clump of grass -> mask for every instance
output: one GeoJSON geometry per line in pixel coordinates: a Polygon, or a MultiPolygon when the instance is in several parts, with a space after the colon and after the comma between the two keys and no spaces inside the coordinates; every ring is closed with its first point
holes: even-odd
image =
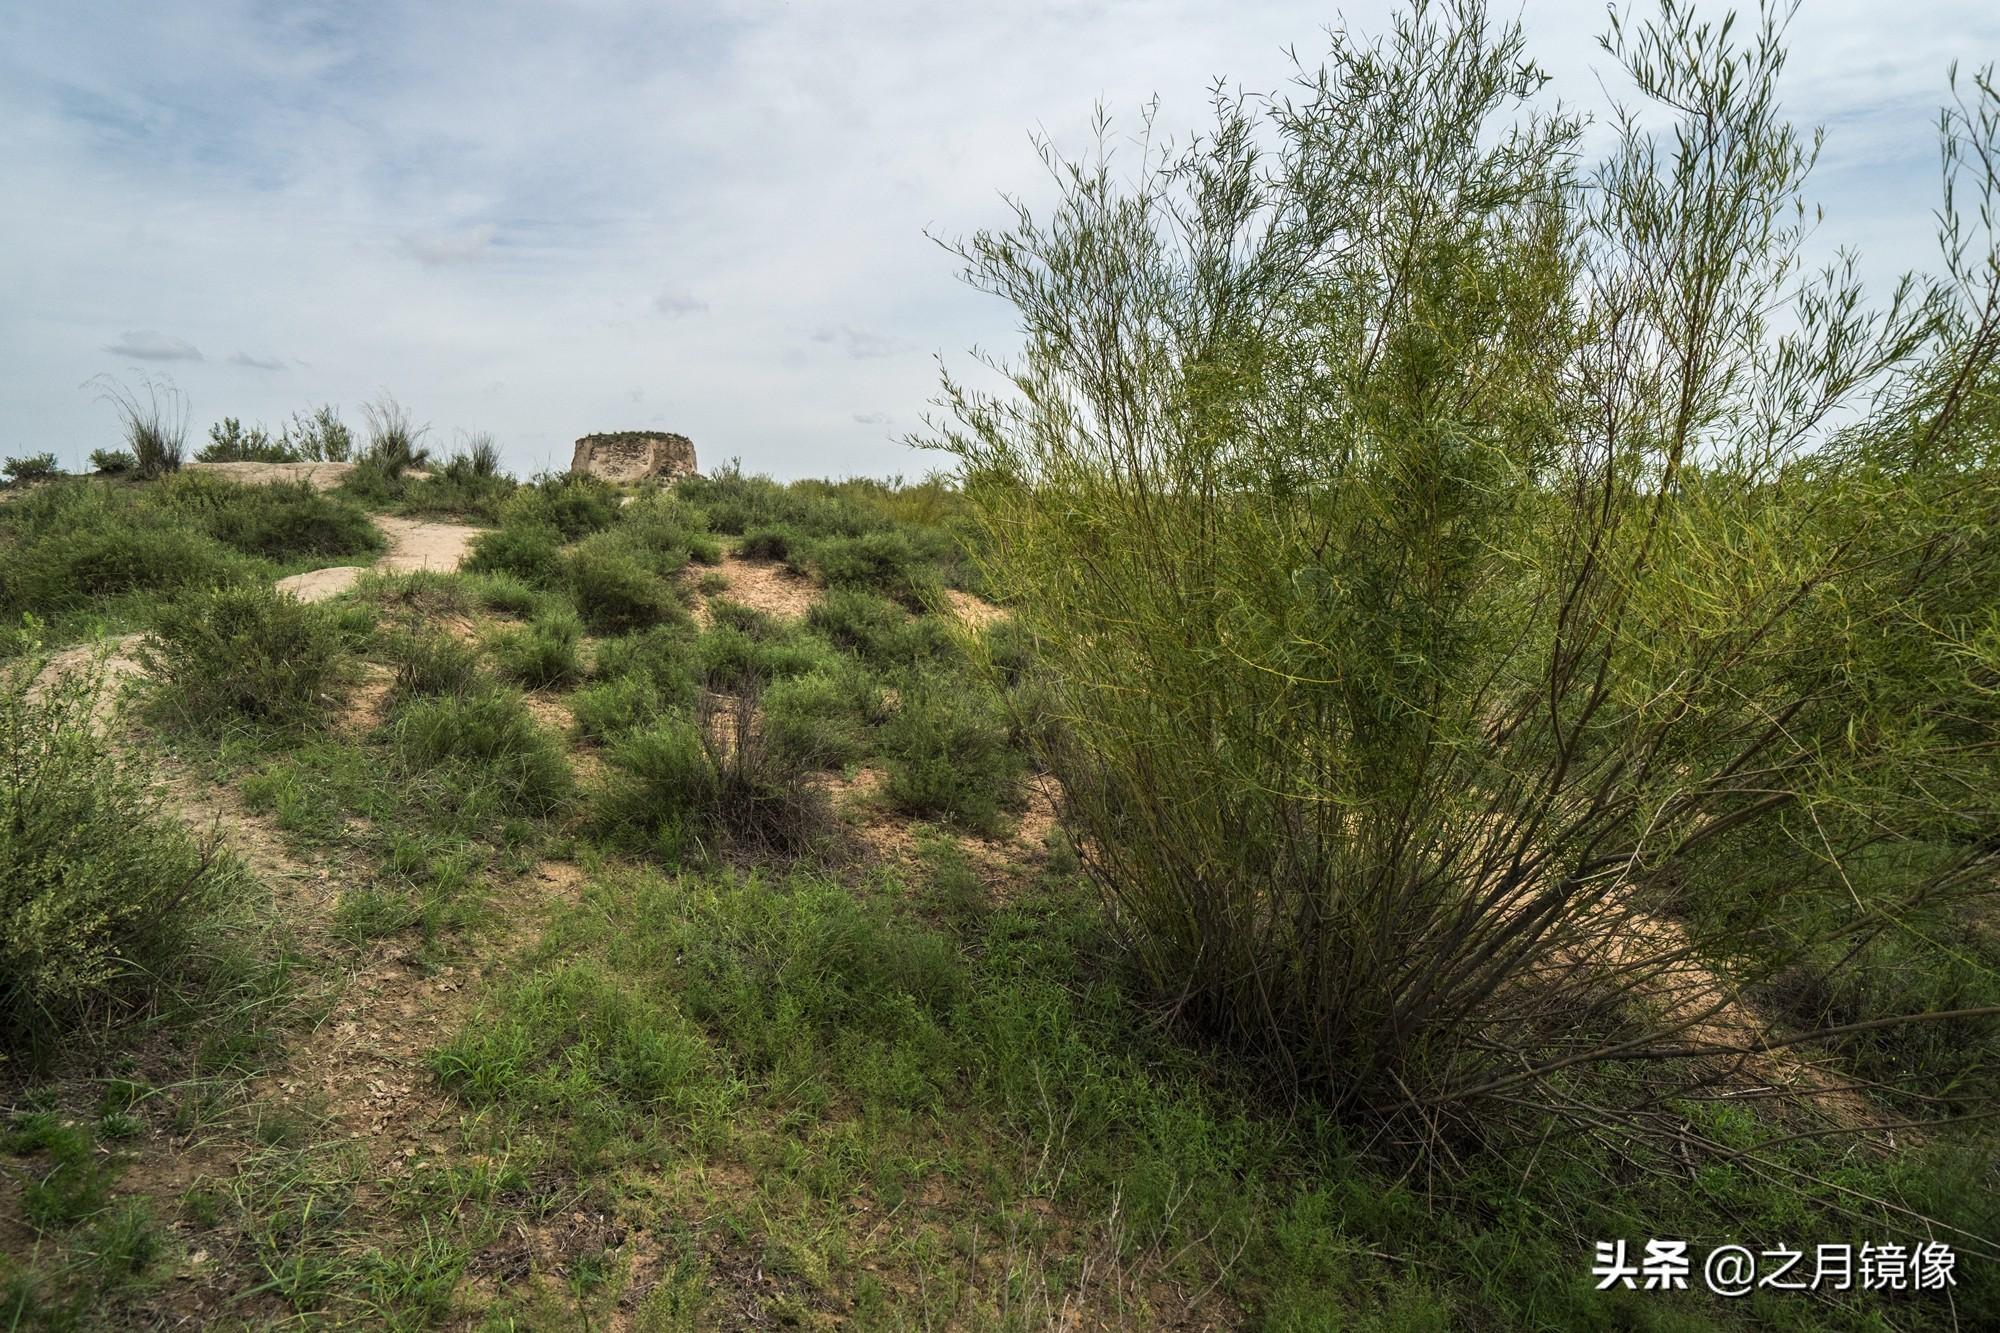
{"type": "Polygon", "coordinates": [[[806,560],[830,588],[865,588],[885,595],[911,609],[920,610],[939,585],[936,575],[919,555],[908,537],[901,531],[874,531],[851,537],[831,537],[812,543],[806,560]]]}
{"type": "Polygon", "coordinates": [[[762,695],[765,724],[773,750],[788,760],[813,768],[839,768],[862,760],[870,747],[869,727],[885,717],[884,697],[878,681],[863,667],[849,659],[771,684],[762,695]]]}
{"type": "Polygon", "coordinates": [[[679,618],[685,613],[672,586],[642,560],[623,542],[609,539],[617,534],[607,533],[586,540],[565,560],[567,586],[580,614],[594,631],[621,633],[679,618]]]}
{"type": "Polygon", "coordinates": [[[138,465],[135,457],[127,450],[116,450],[94,449],[90,455],[90,461],[93,469],[97,474],[107,476],[118,476],[135,471],[138,465]]]}
{"type": "Polygon", "coordinates": [[[579,650],[583,626],[575,614],[564,608],[552,608],[539,613],[527,627],[499,634],[492,643],[492,652],[501,674],[535,689],[572,685],[583,676],[579,650]]]}
{"type": "Polygon", "coordinates": [[[1002,830],[1002,809],[1016,802],[1026,758],[1010,744],[1007,720],[992,692],[966,688],[961,679],[931,673],[906,680],[896,712],[882,728],[880,744],[888,762],[887,794],[900,809],[914,815],[941,819],[991,835],[1002,830]]]}
{"type": "Polygon", "coordinates": [[[704,700],[693,718],[669,717],[617,739],[606,754],[606,778],[593,803],[595,822],[606,836],[622,844],[650,849],[670,860],[714,847],[717,838],[774,850],[795,851],[808,845],[827,824],[828,809],[824,795],[808,781],[806,767],[777,754],[757,719],[756,699],[748,694],[731,701],[704,700]]]}
{"type": "Polygon", "coordinates": [[[310,727],[324,716],[342,659],[342,624],[326,610],[257,584],[195,592],[161,607],[140,652],[150,675],[156,709],[179,723],[207,729],[245,722],[279,728],[310,727]]]}
{"type": "Polygon", "coordinates": [[[462,567],[467,572],[507,575],[532,588],[546,589],[560,582],[564,568],[561,533],[554,527],[527,523],[509,523],[501,527],[482,534],[474,540],[462,567]]]}
{"type": "Polygon", "coordinates": [[[391,728],[392,750],[399,770],[414,774],[455,767],[474,780],[495,785],[506,808],[532,814],[551,814],[560,807],[571,791],[572,779],[558,739],[536,722],[517,694],[497,689],[484,689],[465,694],[413,699],[397,709],[391,728]]]}
{"type": "Polygon", "coordinates": [[[568,701],[580,735],[590,740],[609,741],[652,724],[670,711],[669,702],[651,680],[640,674],[627,674],[593,683],[578,690],[568,701]]]}
{"type": "Polygon", "coordinates": [[[301,461],[300,456],[282,438],[275,440],[260,426],[245,428],[237,418],[229,417],[211,425],[208,442],[197,455],[197,462],[263,462],[288,463],[301,461]]]}
{"type": "Polygon", "coordinates": [[[398,697],[452,695],[464,694],[476,688],[481,680],[476,651],[447,633],[412,625],[387,635],[384,652],[394,671],[394,690],[398,697]]]}
{"type": "Polygon", "coordinates": [[[421,443],[429,428],[415,423],[407,408],[392,395],[384,393],[377,399],[364,405],[362,410],[368,436],[368,443],[360,461],[390,480],[400,479],[407,470],[426,466],[431,452],[421,443]]]}
{"type": "Polygon", "coordinates": [[[182,464],[188,427],[188,406],[185,397],[171,380],[141,377],[135,389],[108,375],[101,375],[88,382],[98,390],[98,400],[111,405],[118,417],[127,450],[136,461],[136,471],[141,477],[152,478],[178,470],[182,464]]]}
{"type": "Polygon", "coordinates": [[[619,516],[619,500],[615,490],[599,479],[588,475],[544,474],[518,489],[501,510],[502,526],[554,529],[561,542],[570,542],[611,527],[619,516]]]}
{"type": "Polygon", "coordinates": [[[295,412],[290,422],[281,430],[280,439],[285,448],[301,461],[322,462],[348,462],[354,449],[351,431],[340,418],[337,408],[330,404],[323,404],[308,414],[295,412]]]}
{"type": "Polygon", "coordinates": [[[90,713],[103,687],[99,669],[64,673],[37,689],[31,688],[39,661],[28,658],[0,669],[0,1051],[52,1051],[75,1024],[105,1019],[143,1002],[159,983],[186,968],[189,942],[205,929],[215,909],[240,883],[240,871],[158,805],[143,765],[111,749],[90,713]]]}
{"type": "Polygon", "coordinates": [[[151,492],[146,501],[191,523],[224,544],[245,553],[275,560],[361,555],[379,550],[384,543],[379,531],[360,508],[336,496],[319,491],[306,481],[250,486],[208,474],[184,471],[151,492]]]}
{"type": "Polygon", "coordinates": [[[895,602],[875,592],[854,586],[830,589],[807,613],[806,624],[834,643],[881,667],[903,667],[951,659],[958,651],[947,627],[934,616],[912,616],[895,602]]]}

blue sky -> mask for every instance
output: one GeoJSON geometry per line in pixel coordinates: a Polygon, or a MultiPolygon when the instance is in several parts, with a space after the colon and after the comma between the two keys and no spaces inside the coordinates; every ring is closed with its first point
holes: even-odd
{"type": "MultiPolygon", "coordinates": [[[[1289,76],[1288,45],[1309,59],[1338,11],[1359,30],[1381,30],[1388,6],[1237,3],[647,3],[641,0],[403,4],[163,0],[151,5],[68,0],[0,12],[0,454],[54,450],[68,465],[113,442],[113,420],[80,384],[99,372],[169,374],[189,396],[197,433],[224,414],[278,424],[294,410],[331,400],[354,422],[363,399],[391,390],[448,446],[457,431],[490,430],[518,470],[565,463],[577,434],[654,425],[691,435],[705,463],[733,456],[777,476],[922,473],[936,461],[896,441],[918,425],[937,384],[937,358],[967,369],[969,347],[1008,348],[1010,311],[958,284],[952,259],[924,238],[1005,222],[998,193],[1044,189],[1029,133],[1080,146],[1095,102],[1129,114],[1157,91],[1167,127],[1197,126],[1212,79],[1274,90],[1289,76]]],[[[1934,260],[1935,122],[1948,64],[2000,58],[2000,8],[1951,0],[1911,5],[1809,0],[1795,21],[1785,100],[1796,120],[1829,129],[1813,192],[1827,212],[1814,248],[1857,247],[1877,284],[1934,260]]],[[[1601,109],[1603,4],[1531,0],[1521,15],[1563,98],[1601,109]]]]}

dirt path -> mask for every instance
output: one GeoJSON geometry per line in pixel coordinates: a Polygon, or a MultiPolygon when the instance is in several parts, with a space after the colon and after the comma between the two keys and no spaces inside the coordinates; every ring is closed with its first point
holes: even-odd
{"type": "MultiPolygon", "coordinates": [[[[399,573],[430,569],[446,572],[456,570],[462,562],[472,541],[483,529],[463,525],[426,521],[379,514],[373,519],[388,539],[389,549],[372,568],[399,573]]],[[[328,599],[352,587],[367,569],[361,566],[337,566],[310,571],[278,580],[275,586],[307,603],[328,599]]]]}

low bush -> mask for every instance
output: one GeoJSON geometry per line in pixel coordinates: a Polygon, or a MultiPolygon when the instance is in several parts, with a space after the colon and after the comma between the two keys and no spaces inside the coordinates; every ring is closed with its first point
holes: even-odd
{"type": "Polygon", "coordinates": [[[74,1026],[142,1003],[160,982],[184,969],[213,912],[240,884],[240,871],[157,806],[144,768],[111,748],[89,716],[103,685],[95,671],[65,673],[38,691],[29,689],[39,663],[28,658],[0,671],[0,1051],[53,1052],[74,1026]]]}
{"type": "Polygon", "coordinates": [[[685,614],[673,587],[624,544],[593,539],[585,541],[566,560],[567,585],[581,615],[594,631],[621,633],[675,619],[685,614]]]}
{"type": "Polygon", "coordinates": [[[392,750],[398,770],[409,775],[421,774],[444,768],[460,768],[471,781],[494,784],[508,808],[531,814],[549,814],[558,809],[570,793],[572,780],[559,740],[536,722],[516,693],[490,688],[465,694],[413,699],[397,709],[391,728],[392,750]]]}
{"type": "Polygon", "coordinates": [[[869,726],[884,717],[884,697],[879,684],[865,668],[849,660],[771,684],[762,695],[764,722],[773,751],[786,760],[814,768],[839,768],[862,760],[870,746],[869,726]]]}
{"type": "Polygon", "coordinates": [[[90,459],[93,470],[100,475],[122,475],[137,469],[137,461],[130,452],[123,450],[110,450],[98,449],[91,452],[90,459]]]}
{"type": "Polygon", "coordinates": [[[352,433],[340,419],[337,409],[329,404],[323,404],[309,415],[295,412],[290,423],[281,431],[281,443],[301,461],[326,462],[348,462],[353,450],[352,433]]]}
{"type": "Polygon", "coordinates": [[[624,734],[650,725],[670,711],[666,700],[659,689],[644,676],[633,674],[597,682],[579,689],[568,701],[580,735],[589,740],[610,741],[624,734]]]}
{"type": "Polygon", "coordinates": [[[476,653],[471,647],[443,632],[418,626],[412,626],[388,633],[383,650],[394,672],[394,692],[399,699],[415,696],[455,695],[470,692],[482,682],[476,653]]]}
{"type": "Polygon", "coordinates": [[[501,509],[502,525],[550,528],[559,534],[561,541],[568,542],[611,527],[619,516],[619,496],[609,485],[592,476],[565,473],[545,474],[518,488],[501,509]]]}
{"type": "Polygon", "coordinates": [[[519,617],[530,616],[546,602],[546,596],[513,575],[505,574],[475,574],[462,576],[466,587],[481,608],[498,614],[519,617]]]}
{"type": "Polygon", "coordinates": [[[488,524],[500,524],[505,506],[518,484],[500,470],[499,451],[489,434],[472,435],[443,465],[428,477],[411,480],[401,491],[401,508],[407,512],[437,514],[488,524]]]}
{"type": "Polygon", "coordinates": [[[937,818],[988,834],[1000,831],[1002,808],[1015,802],[1026,765],[1024,756],[1011,745],[1007,719],[992,692],[968,687],[960,678],[933,674],[911,677],[902,688],[899,706],[881,730],[881,745],[889,771],[886,792],[897,807],[913,815],[937,818]]]}
{"type": "Polygon", "coordinates": [[[48,452],[22,457],[8,457],[0,465],[0,475],[5,478],[5,486],[20,487],[62,475],[55,454],[48,452]]]}
{"type": "Polygon", "coordinates": [[[937,587],[936,575],[919,556],[908,537],[897,531],[876,531],[852,537],[833,537],[814,542],[807,553],[808,562],[829,587],[854,587],[870,589],[890,597],[913,610],[923,608],[926,597],[937,587]]]}
{"type": "Polygon", "coordinates": [[[783,561],[789,560],[795,551],[802,548],[798,534],[789,527],[766,525],[746,531],[738,545],[737,553],[744,558],[783,561]]]}
{"type": "Polygon", "coordinates": [[[758,722],[756,699],[748,694],[728,704],[703,704],[692,719],[669,717],[619,739],[608,749],[605,781],[593,803],[597,825],[610,838],[675,860],[689,852],[712,848],[711,840],[720,837],[771,850],[796,850],[808,844],[827,823],[828,809],[824,794],[811,784],[806,767],[776,754],[758,722]]]}
{"type": "Polygon", "coordinates": [[[360,507],[302,481],[251,486],[211,475],[182,472],[147,496],[146,502],[184,519],[224,544],[242,552],[281,561],[302,558],[361,555],[381,549],[383,537],[360,507]]]}
{"type": "Polygon", "coordinates": [[[836,644],[881,667],[902,667],[954,658],[959,652],[946,626],[934,616],[912,616],[893,601],[860,587],[831,588],[807,613],[806,624],[836,644]]]}
{"type": "Polygon", "coordinates": [[[429,427],[416,424],[407,409],[391,395],[385,394],[377,400],[364,405],[362,409],[368,435],[368,443],[361,460],[391,480],[400,479],[405,471],[422,467],[429,461],[429,450],[421,443],[429,427]]]}
{"type": "Polygon", "coordinates": [[[527,627],[502,633],[493,640],[492,653],[502,674],[531,688],[539,689],[573,684],[583,676],[579,653],[582,625],[573,613],[559,607],[542,612],[527,627]]]}
{"type": "Polygon", "coordinates": [[[546,589],[560,581],[564,566],[560,533],[552,527],[521,523],[511,523],[475,538],[461,568],[469,572],[507,575],[533,588],[546,589]]]}
{"type": "Polygon", "coordinates": [[[305,603],[261,585],[254,584],[193,592],[161,607],[140,652],[149,672],[157,706],[174,720],[206,728],[239,721],[278,727],[308,726],[324,715],[342,658],[342,626],[326,608],[305,603]]]}
{"type": "Polygon", "coordinates": [[[599,645],[593,665],[593,679],[607,681],[635,675],[645,680],[670,707],[691,706],[697,692],[697,641],[685,626],[663,626],[605,641],[599,645]]]}
{"type": "Polygon", "coordinates": [[[198,462],[271,462],[286,463],[302,461],[300,455],[291,448],[283,438],[273,440],[262,427],[255,426],[245,429],[237,418],[229,417],[212,425],[209,432],[209,441],[197,454],[198,462]]]}

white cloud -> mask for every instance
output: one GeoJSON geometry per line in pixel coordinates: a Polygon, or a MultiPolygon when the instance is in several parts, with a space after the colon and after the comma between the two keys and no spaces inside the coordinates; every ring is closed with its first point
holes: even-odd
{"type": "Polygon", "coordinates": [[[242,367],[266,371],[280,371],[288,368],[286,363],[282,359],[253,357],[239,350],[229,358],[230,364],[242,367]]]}
{"type": "Polygon", "coordinates": [[[867,359],[892,356],[908,350],[910,345],[899,339],[878,332],[842,325],[822,325],[811,334],[812,340],[819,343],[834,345],[852,358],[867,359]]]}
{"type": "Polygon", "coordinates": [[[852,413],[852,420],[856,423],[862,425],[887,427],[894,424],[894,417],[885,412],[852,413]]]}
{"type": "Polygon", "coordinates": [[[204,359],[200,351],[192,344],[183,339],[162,334],[152,330],[126,331],[116,342],[106,345],[103,350],[114,355],[134,359],[161,361],[200,361],[204,359]]]}

